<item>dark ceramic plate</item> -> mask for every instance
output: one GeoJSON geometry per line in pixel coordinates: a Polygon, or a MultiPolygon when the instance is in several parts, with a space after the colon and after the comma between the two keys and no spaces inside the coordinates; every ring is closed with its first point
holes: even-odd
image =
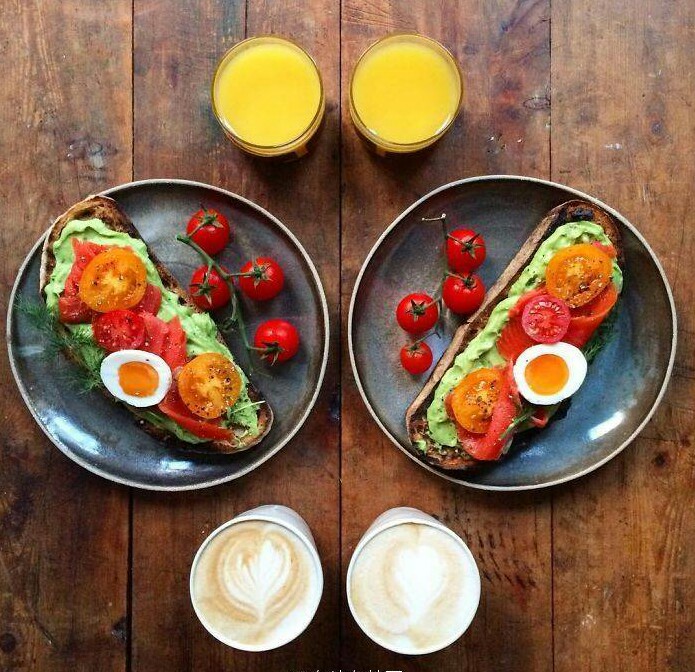
{"type": "MultiPolygon", "coordinates": [[[[348,335],[353,372],[364,400],[379,426],[395,444],[427,470],[455,482],[483,489],[517,490],[544,487],[576,478],[601,466],[628,445],[649,420],[660,401],[671,373],[676,347],[676,316],[671,291],[657,258],[639,232],[619,213],[581,192],[547,181],[511,176],[491,176],[458,181],[436,189],[403,212],[380,237],[364,263],[355,285],[350,308],[348,335]],[[479,271],[486,285],[490,287],[543,216],[556,205],[576,197],[592,201],[613,214],[619,222],[626,254],[625,286],[612,339],[593,362],[583,387],[544,430],[518,434],[507,459],[476,471],[445,471],[425,464],[411,450],[404,422],[405,411],[428,377],[410,377],[398,363],[399,349],[407,340],[394,319],[394,309],[401,297],[412,291],[434,289],[439,282],[442,265],[440,225],[420,223],[421,218],[447,213],[450,223],[471,225],[485,236],[489,257],[479,271]]],[[[436,363],[451,339],[459,321],[445,312],[442,339],[430,339],[436,363]]]]}
{"type": "MultiPolygon", "coordinates": [[[[237,269],[251,256],[271,252],[286,271],[287,283],[281,295],[266,304],[244,303],[249,335],[259,323],[272,317],[285,317],[294,322],[302,336],[302,347],[296,358],[267,375],[250,375],[273,409],[275,417],[271,431],[256,447],[235,455],[208,454],[181,449],[181,444],[166,444],[154,439],[134,424],[131,414],[97,391],[83,396],[70,391],[59,372],[73,365],[67,361],[50,362],[41,356],[43,337],[28,324],[25,315],[15,309],[18,296],[39,302],[38,283],[42,238],[32,249],[20,270],[11,296],[7,327],[8,350],[16,381],[31,413],[54,444],[78,464],[110,480],[146,489],[181,490],[207,487],[237,478],[259,466],[284,446],[301,427],[314,404],[322,382],[328,354],[328,312],[324,293],[317,271],[302,245],[280,221],[254,203],[224,190],[194,182],[175,180],[150,180],[118,186],[103,193],[114,198],[132,220],[146,242],[185,287],[197,262],[195,253],[173,239],[202,203],[226,214],[233,228],[232,244],[219,257],[226,266],[237,269]]],[[[237,360],[248,373],[248,354],[238,339],[231,338],[228,343],[237,360]]]]}

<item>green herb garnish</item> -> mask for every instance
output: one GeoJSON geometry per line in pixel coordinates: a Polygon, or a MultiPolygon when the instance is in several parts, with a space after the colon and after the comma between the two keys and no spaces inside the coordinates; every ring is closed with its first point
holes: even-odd
{"type": "Polygon", "coordinates": [[[84,393],[103,386],[100,371],[101,364],[106,353],[94,343],[91,333],[84,329],[71,329],[62,324],[45,304],[31,301],[20,295],[16,302],[16,310],[24,316],[32,327],[43,334],[46,339],[42,356],[45,360],[53,360],[62,352],[66,352],[79,361],[82,367],[69,367],[60,374],[70,386],[84,393]]]}

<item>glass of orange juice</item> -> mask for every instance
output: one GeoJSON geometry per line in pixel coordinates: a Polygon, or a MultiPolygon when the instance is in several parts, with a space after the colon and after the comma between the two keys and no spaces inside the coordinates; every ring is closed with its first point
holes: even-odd
{"type": "Polygon", "coordinates": [[[373,44],[361,55],[353,71],[350,86],[350,113],[356,127],[369,146],[379,154],[413,152],[433,144],[451,127],[459,111],[463,94],[462,76],[457,62],[449,51],[435,40],[418,34],[403,33],[386,36],[373,44]]]}
{"type": "Polygon", "coordinates": [[[308,53],[290,40],[273,36],[260,36],[247,39],[237,44],[224,54],[215,71],[212,86],[212,102],[214,114],[229,138],[244,151],[262,157],[297,158],[307,153],[307,145],[320,126],[325,110],[325,99],[322,81],[317,65],[308,53]]]}

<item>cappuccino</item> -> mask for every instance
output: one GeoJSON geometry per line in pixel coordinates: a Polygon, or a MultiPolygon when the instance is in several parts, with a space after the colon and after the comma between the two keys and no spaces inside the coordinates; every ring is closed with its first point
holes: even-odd
{"type": "Polygon", "coordinates": [[[217,638],[228,645],[246,650],[267,650],[283,645],[298,636],[310,623],[318,606],[322,590],[322,572],[315,549],[294,531],[279,523],[267,520],[245,519],[241,518],[216,531],[204,544],[195,559],[191,576],[191,595],[195,611],[206,629],[217,638]]]}
{"type": "Polygon", "coordinates": [[[353,556],[348,573],[348,599],[351,610],[360,627],[377,643],[397,653],[420,654],[436,651],[452,643],[467,629],[477,609],[480,593],[480,580],[475,562],[463,541],[433,518],[432,524],[423,521],[430,516],[417,511],[424,518],[419,521],[395,523],[381,530],[376,526],[373,535],[367,534],[353,556]]]}

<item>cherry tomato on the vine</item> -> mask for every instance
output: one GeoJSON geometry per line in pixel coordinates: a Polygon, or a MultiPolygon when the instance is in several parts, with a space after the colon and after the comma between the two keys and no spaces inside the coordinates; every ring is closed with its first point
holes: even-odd
{"type": "Polygon", "coordinates": [[[399,303],[396,310],[396,316],[399,326],[407,332],[413,334],[421,334],[431,329],[436,323],[439,317],[439,310],[438,303],[431,298],[428,294],[422,293],[411,293],[404,297],[399,303]]]}
{"type": "Polygon", "coordinates": [[[215,310],[227,304],[230,299],[230,290],[228,284],[220,275],[215,268],[210,268],[206,265],[202,265],[195,270],[192,276],[189,288],[189,292],[195,304],[200,308],[207,311],[215,310]]]}
{"type": "Polygon", "coordinates": [[[284,285],[284,274],[280,265],[273,259],[269,257],[258,257],[246,263],[241,270],[243,275],[239,276],[239,285],[242,291],[251,299],[261,301],[272,299],[281,291],[284,285]]]}
{"type": "Polygon", "coordinates": [[[280,319],[271,319],[258,326],[254,338],[254,346],[259,352],[260,357],[272,365],[284,362],[295,356],[298,351],[300,342],[299,335],[296,329],[290,322],[280,319]]]}
{"type": "Polygon", "coordinates": [[[457,314],[470,314],[476,311],[481,305],[485,295],[485,288],[483,283],[479,276],[472,274],[461,276],[453,274],[448,274],[442,286],[442,297],[445,304],[451,311],[457,314]]]}
{"type": "Polygon", "coordinates": [[[429,346],[425,342],[419,341],[402,347],[400,353],[400,360],[403,367],[406,371],[413,375],[420,375],[428,370],[432,364],[433,360],[433,355],[429,346]]]}
{"type": "Polygon", "coordinates": [[[451,270],[460,273],[469,273],[475,270],[482,264],[486,257],[486,247],[484,239],[480,234],[470,229],[457,229],[447,234],[446,247],[446,252],[448,264],[451,270]]]}
{"type": "Polygon", "coordinates": [[[203,207],[195,213],[188,222],[186,231],[193,241],[203,249],[208,254],[213,255],[221,251],[228,244],[230,237],[230,228],[227,218],[221,213],[211,208],[203,207]]]}

